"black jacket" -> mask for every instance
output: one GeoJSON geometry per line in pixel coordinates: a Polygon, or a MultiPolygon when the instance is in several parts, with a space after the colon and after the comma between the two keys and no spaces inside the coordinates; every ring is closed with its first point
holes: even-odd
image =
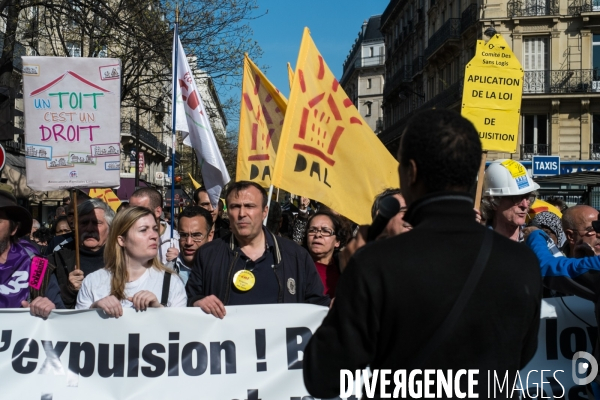
{"type": "MultiPolygon", "coordinates": [[[[74,241],[66,244],[62,249],[51,254],[47,257],[50,263],[56,267],[55,272],[60,289],[60,293],[66,309],[74,309],[77,301],[78,291],[69,283],[69,273],[75,269],[76,258],[74,241]]],[[[81,269],[88,274],[104,267],[103,258],[103,248],[95,253],[80,247],[80,257],[81,269]]]]}
{"type": "MultiPolygon", "coordinates": [[[[275,236],[263,228],[266,235],[271,235],[275,244],[274,258],[276,263],[273,270],[277,277],[279,284],[278,303],[309,303],[326,306],[330,304],[330,299],[324,295],[324,287],[316,269],[315,265],[307,251],[290,240],[275,236]]],[[[222,238],[216,239],[198,249],[194,261],[190,276],[186,285],[186,290],[188,298],[188,305],[192,306],[195,302],[209,295],[214,295],[220,299],[224,305],[228,305],[234,273],[238,271],[235,267],[240,256],[240,251],[235,242],[233,233],[222,238]]]]}
{"type": "MultiPolygon", "coordinates": [[[[473,266],[481,245],[486,228],[475,222],[472,199],[464,194],[449,193],[425,197],[411,205],[404,218],[415,229],[400,235],[368,244],[356,253],[340,278],[336,291],[336,299],[327,316],[306,347],[303,362],[305,384],[310,394],[319,398],[331,398],[339,395],[340,369],[348,369],[352,371],[370,366],[371,370],[380,369],[400,370],[409,368],[452,308],[473,266]]],[[[525,246],[494,233],[490,257],[477,286],[453,329],[420,369],[453,369],[479,369],[477,390],[484,399],[487,392],[486,379],[488,370],[497,370],[499,376],[509,370],[508,382],[513,382],[516,372],[525,366],[535,353],[537,346],[542,285],[538,262],[534,254],[525,246]]],[[[379,399],[379,387],[374,398],[379,399]]]]}

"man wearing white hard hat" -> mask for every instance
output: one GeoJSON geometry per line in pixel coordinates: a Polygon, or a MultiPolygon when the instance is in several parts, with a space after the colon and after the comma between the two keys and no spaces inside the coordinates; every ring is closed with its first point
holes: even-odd
{"type": "Polygon", "coordinates": [[[528,211],[535,200],[539,186],[528,176],[526,168],[519,162],[507,159],[493,161],[485,172],[483,187],[483,194],[481,211],[488,224],[492,226],[495,231],[502,235],[519,242],[523,241],[523,235],[522,228],[525,224],[528,211]]]}

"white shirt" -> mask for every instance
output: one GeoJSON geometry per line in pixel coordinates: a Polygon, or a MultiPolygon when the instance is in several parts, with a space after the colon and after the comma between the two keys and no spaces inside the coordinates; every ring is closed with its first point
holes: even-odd
{"type": "Polygon", "coordinates": [[[167,252],[170,247],[176,247],[179,251],[179,235],[176,229],[173,232],[173,246],[171,246],[171,228],[169,224],[165,221],[161,221],[160,224],[166,228],[164,232],[160,237],[159,258],[162,264],[165,265],[167,264],[166,255],[167,252]]]}
{"type": "MultiPolygon", "coordinates": [[[[111,291],[111,272],[103,268],[95,272],[86,276],[79,291],[77,299],[76,309],[89,309],[93,303],[104,298],[109,296],[111,291]]],[[[158,300],[161,300],[164,275],[165,271],[160,271],[152,267],[146,269],[143,275],[133,282],[126,283],[125,288],[125,293],[126,297],[131,297],[139,291],[146,290],[154,293],[158,300]]],[[[177,275],[173,274],[171,278],[167,307],[187,307],[187,298],[184,285],[182,281],[177,275]]],[[[121,300],[121,304],[123,308],[133,308],[133,303],[127,300],[121,300]]]]}

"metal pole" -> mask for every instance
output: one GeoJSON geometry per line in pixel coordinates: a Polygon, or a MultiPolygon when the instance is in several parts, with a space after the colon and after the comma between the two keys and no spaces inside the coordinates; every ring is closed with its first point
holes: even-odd
{"type": "Polygon", "coordinates": [[[268,200],[267,205],[268,209],[267,210],[267,214],[263,222],[263,225],[266,226],[270,209],[270,203],[273,192],[273,185],[271,185],[269,189],[268,196],[268,200]]]}
{"type": "Polygon", "coordinates": [[[79,219],[78,212],[78,208],[77,189],[72,189],[72,199],[71,199],[74,215],[74,232],[75,254],[75,269],[78,270],[80,269],[80,258],[79,249],[80,245],[79,234],[80,234],[79,230],[78,219],[79,219]]]}
{"type": "Polygon", "coordinates": [[[176,19],[174,29],[174,47],[173,52],[174,56],[173,69],[173,93],[172,106],[173,110],[172,131],[172,167],[171,190],[171,219],[170,223],[171,227],[171,239],[173,238],[174,230],[174,217],[175,185],[175,177],[176,171],[175,166],[176,144],[176,113],[177,91],[178,86],[177,73],[178,50],[179,46],[178,29],[178,24],[179,10],[177,5],[176,10],[176,19]]]}
{"type": "Polygon", "coordinates": [[[139,187],[139,175],[140,177],[139,168],[140,142],[139,109],[139,80],[138,83],[137,90],[136,113],[136,128],[135,126],[136,134],[136,145],[135,168],[135,189],[137,190],[139,187]]]}

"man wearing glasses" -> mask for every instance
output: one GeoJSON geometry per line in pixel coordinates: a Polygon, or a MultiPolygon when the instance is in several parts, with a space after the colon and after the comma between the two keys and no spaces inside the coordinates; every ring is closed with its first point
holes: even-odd
{"type": "Polygon", "coordinates": [[[485,173],[483,188],[483,196],[481,208],[483,216],[496,232],[512,240],[519,242],[524,242],[522,228],[526,222],[527,213],[536,198],[537,192],[540,186],[529,177],[525,168],[522,164],[513,160],[496,160],[490,164],[485,173]]]}
{"type": "Polygon", "coordinates": [[[198,248],[211,241],[213,236],[212,231],[213,221],[210,212],[204,208],[199,206],[191,206],[186,208],[179,214],[178,219],[179,246],[180,251],[173,268],[186,284],[189,277],[193,263],[194,257],[198,248]]]}

